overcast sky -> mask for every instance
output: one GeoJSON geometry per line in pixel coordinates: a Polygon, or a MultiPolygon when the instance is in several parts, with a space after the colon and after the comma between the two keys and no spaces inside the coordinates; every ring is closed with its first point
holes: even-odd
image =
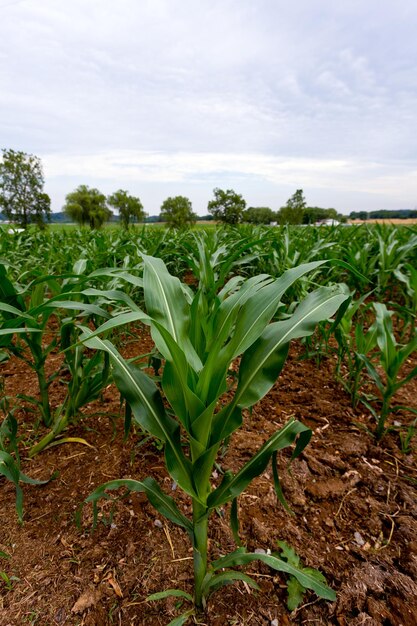
{"type": "Polygon", "coordinates": [[[53,211],[60,211],[66,194],[82,183],[110,193],[121,187],[140,197],[149,214],[156,214],[165,197],[180,194],[190,197],[195,211],[204,215],[214,187],[231,188],[244,195],[249,205],[279,208],[297,188],[303,188],[308,204],[336,208],[340,211],[409,208],[417,207],[417,0],[291,0],[27,0],[0,0],[0,146],[39,155],[45,168],[45,191],[51,196],[53,211]]]}

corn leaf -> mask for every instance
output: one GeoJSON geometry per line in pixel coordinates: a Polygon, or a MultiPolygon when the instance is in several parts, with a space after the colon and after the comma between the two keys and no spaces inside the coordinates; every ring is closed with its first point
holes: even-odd
{"type": "Polygon", "coordinates": [[[265,469],[274,452],[289,446],[293,443],[298,435],[300,435],[299,444],[295,451],[297,455],[302,451],[309,441],[311,437],[311,430],[296,420],[290,420],[285,426],[273,435],[233,478],[228,477],[208,497],[207,504],[209,508],[215,508],[239,496],[242,492],[253,479],[261,474],[265,469]]]}
{"type": "MultiPolygon", "coordinates": [[[[84,343],[89,347],[106,351],[110,356],[112,362],[114,380],[120,392],[130,405],[135,418],[144,429],[159,439],[165,442],[165,454],[168,471],[185,492],[192,496],[197,497],[193,482],[191,471],[191,464],[188,458],[184,456],[181,445],[179,424],[166,413],[159,390],[153,381],[136,366],[124,360],[113,345],[106,340],[95,337],[91,339],[83,339],[84,343]]],[[[84,336],[88,336],[88,329],[84,328],[84,336]]]]}
{"type": "MultiPolygon", "coordinates": [[[[148,499],[158,512],[174,523],[184,528],[192,536],[192,523],[179,510],[173,499],[165,494],[161,489],[157,482],[151,477],[147,477],[143,481],[139,481],[131,479],[120,479],[107,482],[99,487],[86,498],[86,502],[90,502],[97,506],[97,502],[102,498],[107,499],[111,497],[105,492],[113,490],[117,490],[124,487],[130,491],[146,493],[148,499]]],[[[95,507],[95,514],[97,512],[95,507]]]]}
{"type": "Polygon", "coordinates": [[[312,589],[318,596],[331,601],[336,600],[336,593],[315,576],[311,575],[309,572],[302,568],[298,568],[275,556],[265,554],[251,553],[246,552],[245,548],[241,548],[211,563],[215,571],[223,568],[233,567],[237,565],[246,565],[254,561],[258,560],[268,565],[275,570],[284,572],[293,576],[298,580],[301,585],[307,589],[312,589]]]}

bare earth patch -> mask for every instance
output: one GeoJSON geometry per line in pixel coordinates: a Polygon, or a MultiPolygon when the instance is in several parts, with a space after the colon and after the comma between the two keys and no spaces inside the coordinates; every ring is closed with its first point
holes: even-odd
{"type": "MultiPolygon", "coordinates": [[[[208,626],[312,624],[410,626],[417,624],[417,471],[415,454],[401,455],[397,434],[389,434],[379,447],[360,425],[372,426],[368,414],[352,411],[348,397],[333,380],[331,360],[324,361],[319,370],[312,362],[297,360],[300,350],[296,345],[277,384],[245,420],[244,427],[233,437],[221,467],[237,470],[280,425],[293,415],[314,429],[313,439],[301,457],[292,464],[291,474],[286,471],[288,456],[281,456],[280,470],[284,492],[295,515],[288,514],[276,501],[270,468],[249,487],[239,500],[242,541],[251,549],[276,549],[280,539],[294,547],[306,565],[321,569],[338,595],[333,605],[307,593],[304,605],[291,614],[286,607],[285,578],[263,565],[253,565],[248,570],[262,588],[257,593],[240,583],[219,590],[210,600],[204,624],[208,626]]],[[[160,517],[141,494],[131,494],[117,502],[113,511],[109,502],[103,503],[97,529],[92,533],[92,509],[87,506],[80,510],[81,501],[98,485],[114,478],[153,476],[176,499],[183,513],[190,515],[190,500],[177,491],[165,469],[162,454],[152,440],[140,445],[144,438],[136,432],[124,443],[117,390],[110,385],[102,399],[86,407],[84,419],[68,434],[85,438],[94,448],[71,444],[51,448],[30,461],[24,461],[22,470],[32,477],[46,479],[55,472],[57,476],[43,487],[24,486],[25,522],[20,527],[15,516],[14,488],[1,480],[0,549],[11,556],[0,561],[0,567],[11,579],[10,585],[0,583],[0,626],[52,626],[163,625],[181,612],[177,598],[149,604],[146,595],[175,586],[192,593],[192,555],[188,539],[182,531],[160,517]]],[[[235,548],[228,524],[228,510],[221,510],[212,519],[210,529],[210,554],[214,558],[235,548]]],[[[13,359],[2,366],[8,396],[33,388],[33,374],[13,359]]],[[[405,390],[408,402],[417,409],[417,387],[415,379],[405,390]]],[[[29,436],[28,416],[19,414],[22,432],[29,436]]],[[[54,389],[57,402],[62,391],[57,383],[54,389]]]]}

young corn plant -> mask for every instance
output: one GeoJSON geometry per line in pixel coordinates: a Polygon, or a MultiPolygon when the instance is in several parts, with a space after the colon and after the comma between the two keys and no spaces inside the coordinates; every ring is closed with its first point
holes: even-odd
{"type": "Polygon", "coordinates": [[[369,375],[375,384],[380,395],[377,407],[366,400],[362,400],[369,409],[376,420],[376,429],[375,434],[378,441],[387,433],[386,421],[390,413],[407,407],[392,405],[393,398],[397,391],[417,375],[417,366],[412,368],[408,374],[401,376],[401,370],[413,352],[417,350],[417,332],[406,345],[398,345],[393,329],[392,320],[392,314],[383,303],[374,303],[376,314],[375,326],[376,332],[376,339],[379,349],[377,364],[365,353],[358,355],[365,365],[369,375]],[[383,373],[379,373],[379,367],[383,373]]]}
{"type": "Polygon", "coordinates": [[[365,295],[358,299],[351,299],[338,324],[335,329],[335,336],[338,346],[337,360],[335,374],[336,378],[346,391],[350,394],[352,405],[355,409],[360,399],[360,390],[363,384],[364,379],[365,363],[360,355],[368,355],[377,346],[377,330],[375,322],[368,329],[365,326],[363,313],[369,308],[364,303],[369,294],[365,295]],[[347,372],[346,377],[341,374],[343,364],[345,364],[347,372]]]}
{"type": "MultiPolygon", "coordinates": [[[[192,543],[194,562],[194,607],[171,624],[183,624],[194,610],[202,611],[211,592],[220,586],[236,580],[243,580],[255,587],[255,583],[244,573],[229,569],[259,559],[277,570],[293,575],[304,588],[312,589],[322,597],[334,601],[335,593],[315,577],[276,556],[251,553],[241,548],[210,563],[208,556],[208,521],[214,510],[230,502],[232,528],[237,532],[237,498],[255,477],[260,475],[271,461],[277,494],[282,497],[276,466],[277,452],[297,441],[293,458],[302,451],[310,439],[311,431],[293,418],[272,436],[236,474],[228,470],[218,486],[212,487],[211,478],[217,455],[223,443],[242,423],[242,411],[254,405],[269,391],[283,368],[291,340],[311,334],[319,321],[331,317],[348,296],[338,287],[322,287],[309,294],[287,320],[270,323],[285,291],[300,277],[317,268],[322,262],[309,263],[289,270],[276,279],[264,274],[250,278],[237,285],[234,280],[219,293],[216,306],[209,309],[209,318],[202,320],[197,308],[178,279],[169,274],[162,260],[144,255],[143,289],[147,314],[138,311],[116,316],[93,332],[85,327],[83,341],[89,347],[109,353],[115,382],[131,408],[135,419],[144,430],[164,442],[166,467],[178,486],[192,499],[192,520],[180,512],[173,499],[165,494],[154,479],[148,477],[141,481],[120,479],[103,485],[87,498],[94,504],[109,491],[123,486],[144,493],[159,512],[187,532],[192,543]],[[99,336],[115,326],[139,319],[149,325],[154,342],[165,360],[160,387],[140,369],[123,358],[110,341],[99,336]],[[229,385],[228,368],[241,355],[237,381],[229,385]]],[[[180,590],[169,590],[157,596],[178,595],[189,596],[180,590]]]]}
{"type": "Polygon", "coordinates": [[[44,300],[45,284],[41,282],[32,283],[25,288],[20,288],[9,279],[4,265],[0,265],[0,345],[10,353],[26,362],[36,373],[39,388],[40,400],[25,395],[26,400],[38,407],[44,424],[49,425],[51,421],[51,413],[49,399],[49,387],[54,377],[46,375],[45,364],[47,357],[56,346],[56,340],[54,336],[47,345],[45,339],[46,325],[53,311],[51,308],[45,309],[39,308],[44,300]]]}
{"type": "MultiPolygon", "coordinates": [[[[76,322],[80,315],[84,322],[88,320],[97,325],[111,316],[101,305],[109,308],[122,305],[135,309],[134,301],[125,293],[112,289],[98,291],[93,288],[84,288],[90,281],[103,280],[113,283],[119,280],[117,268],[97,270],[87,277],[84,273],[87,265],[86,259],[79,259],[73,264],[72,272],[57,278],[50,276],[40,276],[25,287],[15,284],[7,277],[5,267],[0,264],[0,343],[8,352],[27,363],[36,372],[40,399],[26,394],[19,397],[34,405],[43,423],[49,430],[29,451],[30,458],[41,451],[58,437],[76,417],[80,408],[98,397],[107,382],[109,374],[109,356],[98,352],[90,357],[83,345],[72,346],[77,343],[80,330],[76,322]],[[69,374],[67,393],[63,404],[55,408],[51,407],[49,395],[49,386],[61,373],[63,368],[69,374]],[[59,348],[64,351],[64,364],[50,374],[46,374],[46,363],[51,352],[59,348]],[[51,315],[58,317],[60,332],[50,327],[51,315]],[[88,301],[92,298],[98,302],[93,305],[88,301]]],[[[124,282],[142,285],[142,280],[124,271],[124,282]]],[[[61,438],[60,442],[69,441],[61,438]]]]}
{"type": "Polygon", "coordinates": [[[101,394],[109,379],[109,358],[106,353],[96,352],[91,356],[87,355],[87,351],[82,344],[75,345],[79,335],[79,327],[75,325],[73,317],[62,320],[60,348],[65,351],[64,368],[68,371],[67,393],[63,402],[52,414],[52,419],[49,432],[30,448],[29,457],[33,457],[55,441],[61,443],[76,441],[80,443],[87,443],[83,439],[68,437],[57,439],[70,424],[75,422],[79,414],[80,409],[86,404],[93,401],[101,394]]]}
{"type": "MultiPolygon", "coordinates": [[[[17,433],[18,427],[17,421],[14,416],[9,400],[5,393],[3,382],[4,381],[0,380],[0,419],[3,419],[0,423],[0,475],[9,481],[13,483],[16,491],[16,498],[15,503],[17,516],[20,523],[23,523],[23,492],[21,487],[21,483],[36,485],[44,484],[49,481],[43,481],[32,479],[22,472],[20,466],[20,457],[18,447],[18,437],[17,433]]],[[[0,558],[2,553],[0,551],[0,558]]]]}
{"type": "Polygon", "coordinates": [[[74,264],[73,273],[62,276],[61,281],[51,276],[40,276],[25,286],[13,282],[8,276],[5,266],[0,264],[0,347],[25,362],[36,373],[40,399],[27,395],[20,396],[25,400],[35,406],[39,412],[44,425],[49,427],[54,419],[49,397],[49,387],[59,374],[59,369],[48,375],[45,367],[48,357],[58,346],[58,333],[50,328],[51,316],[61,310],[72,311],[75,317],[75,311],[106,318],[110,315],[96,305],[90,305],[80,290],[82,288],[81,275],[85,268],[85,260],[79,260],[74,264]]]}
{"type": "Polygon", "coordinates": [[[417,244],[417,234],[411,234],[404,242],[401,236],[399,229],[389,227],[385,225],[378,225],[376,230],[379,247],[379,252],[377,256],[376,274],[377,288],[378,293],[382,296],[386,293],[388,289],[392,289],[393,282],[391,277],[401,269],[409,260],[413,258],[417,244]]]}

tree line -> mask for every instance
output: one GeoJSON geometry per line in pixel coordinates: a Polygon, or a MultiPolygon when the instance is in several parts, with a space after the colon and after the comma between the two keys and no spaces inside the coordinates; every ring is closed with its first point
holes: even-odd
{"type": "Polygon", "coordinates": [[[357,211],[359,212],[352,211],[349,215],[349,219],[355,220],[359,220],[364,221],[378,219],[398,219],[417,218],[417,208],[415,209],[389,210],[376,210],[368,212],[366,211],[357,211]]]}
{"type": "MultiPolygon", "coordinates": [[[[161,205],[159,216],[148,216],[140,199],[121,189],[108,196],[96,189],[82,184],[66,196],[63,212],[68,219],[81,225],[97,229],[107,222],[116,219],[112,209],[116,211],[123,227],[128,228],[131,223],[140,223],[146,221],[161,221],[174,228],[186,227],[195,223],[198,217],[193,211],[191,201],[185,196],[168,197],[161,205]]],[[[25,228],[33,222],[42,228],[51,218],[51,204],[49,196],[44,192],[44,176],[40,158],[21,151],[3,149],[3,157],[0,166],[0,211],[1,215],[25,228]]],[[[244,197],[231,189],[226,190],[215,188],[213,192],[214,198],[207,203],[208,215],[202,219],[214,220],[233,225],[244,222],[256,224],[313,224],[328,220],[345,222],[348,218],[333,208],[308,207],[302,189],[298,189],[277,212],[268,207],[248,207],[244,197]]],[[[365,219],[383,217],[417,217],[416,211],[397,211],[350,212],[350,219],[365,219]]]]}

